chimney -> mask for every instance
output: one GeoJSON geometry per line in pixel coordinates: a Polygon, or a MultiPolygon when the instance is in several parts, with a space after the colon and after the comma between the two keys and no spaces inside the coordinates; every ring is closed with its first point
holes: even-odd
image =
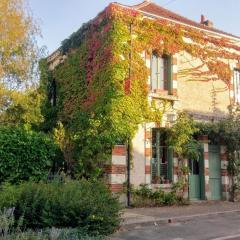
{"type": "Polygon", "coordinates": [[[201,22],[199,23],[204,24],[205,20],[205,17],[202,13],[201,18],[201,22]]]}
{"type": "Polygon", "coordinates": [[[200,23],[211,28],[214,26],[213,22],[209,20],[206,20],[205,16],[203,15],[201,15],[201,22],[200,23]]]}

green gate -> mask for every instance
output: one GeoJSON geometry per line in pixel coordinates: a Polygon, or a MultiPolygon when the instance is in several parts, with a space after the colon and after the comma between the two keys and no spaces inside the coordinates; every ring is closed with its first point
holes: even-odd
{"type": "Polygon", "coordinates": [[[214,145],[209,145],[209,184],[211,196],[211,200],[221,200],[221,165],[219,153],[220,153],[219,148],[218,146],[214,145]]]}

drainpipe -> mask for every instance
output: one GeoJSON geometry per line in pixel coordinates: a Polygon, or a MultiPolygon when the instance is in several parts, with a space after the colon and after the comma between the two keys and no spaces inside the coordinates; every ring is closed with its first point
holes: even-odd
{"type": "Polygon", "coordinates": [[[188,201],[190,201],[190,171],[188,174],[188,201]]]}
{"type": "Polygon", "coordinates": [[[130,207],[131,205],[131,189],[130,174],[131,167],[130,160],[131,162],[130,157],[130,150],[131,152],[130,145],[130,139],[128,139],[127,146],[127,206],[130,207]]]}
{"type": "MultiPolygon", "coordinates": [[[[131,139],[128,139],[127,144],[127,206],[130,207],[131,205],[131,179],[130,179],[131,163],[130,155],[131,149],[131,145],[130,143],[131,139]]],[[[129,62],[129,74],[130,88],[131,86],[131,80],[132,62],[132,24],[131,22],[129,27],[130,35],[130,45],[129,62]]]]}

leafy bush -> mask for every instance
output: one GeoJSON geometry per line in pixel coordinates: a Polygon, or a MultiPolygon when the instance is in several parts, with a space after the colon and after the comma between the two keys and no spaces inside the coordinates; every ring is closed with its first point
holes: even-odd
{"type": "MultiPolygon", "coordinates": [[[[118,227],[120,223],[120,205],[118,199],[114,197],[106,186],[100,182],[91,182],[84,180],[79,181],[67,180],[62,182],[58,180],[50,183],[25,183],[15,187],[16,193],[12,199],[8,197],[8,189],[9,187],[5,186],[0,193],[0,209],[6,207],[15,207],[14,215],[17,222],[21,221],[23,228],[40,229],[48,228],[53,226],[57,228],[77,228],[93,235],[107,235],[113,233],[118,227]],[[7,202],[5,199],[11,199],[7,202]]],[[[10,187],[12,193],[14,187],[10,187]]]]}
{"type": "Polygon", "coordinates": [[[60,229],[52,228],[52,229],[44,231],[36,232],[31,231],[23,232],[19,232],[13,233],[6,235],[5,234],[3,240],[102,240],[105,238],[101,236],[90,236],[77,230],[78,229],[60,229]]]}
{"type": "Polygon", "coordinates": [[[181,197],[183,196],[179,196],[176,192],[175,189],[171,189],[171,191],[167,192],[159,188],[155,190],[152,190],[149,185],[143,184],[144,185],[140,185],[140,187],[136,189],[132,189],[132,205],[136,207],[151,207],[162,206],[180,204],[185,204],[188,202],[181,197]]]}
{"type": "Polygon", "coordinates": [[[0,183],[4,181],[8,181],[12,183],[17,183],[31,179],[37,181],[46,177],[54,165],[56,165],[56,160],[60,155],[60,151],[50,138],[43,134],[30,131],[21,128],[0,126],[0,183]]]}

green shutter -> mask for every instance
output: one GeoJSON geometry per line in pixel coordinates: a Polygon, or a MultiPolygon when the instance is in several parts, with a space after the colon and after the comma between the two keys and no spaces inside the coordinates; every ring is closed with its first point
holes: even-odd
{"type": "Polygon", "coordinates": [[[168,148],[167,156],[168,160],[167,158],[168,162],[168,179],[171,181],[173,181],[173,148],[169,147],[168,148]]]}
{"type": "Polygon", "coordinates": [[[172,95],[173,93],[173,77],[172,62],[172,56],[168,56],[168,91],[169,95],[172,95]]]}

